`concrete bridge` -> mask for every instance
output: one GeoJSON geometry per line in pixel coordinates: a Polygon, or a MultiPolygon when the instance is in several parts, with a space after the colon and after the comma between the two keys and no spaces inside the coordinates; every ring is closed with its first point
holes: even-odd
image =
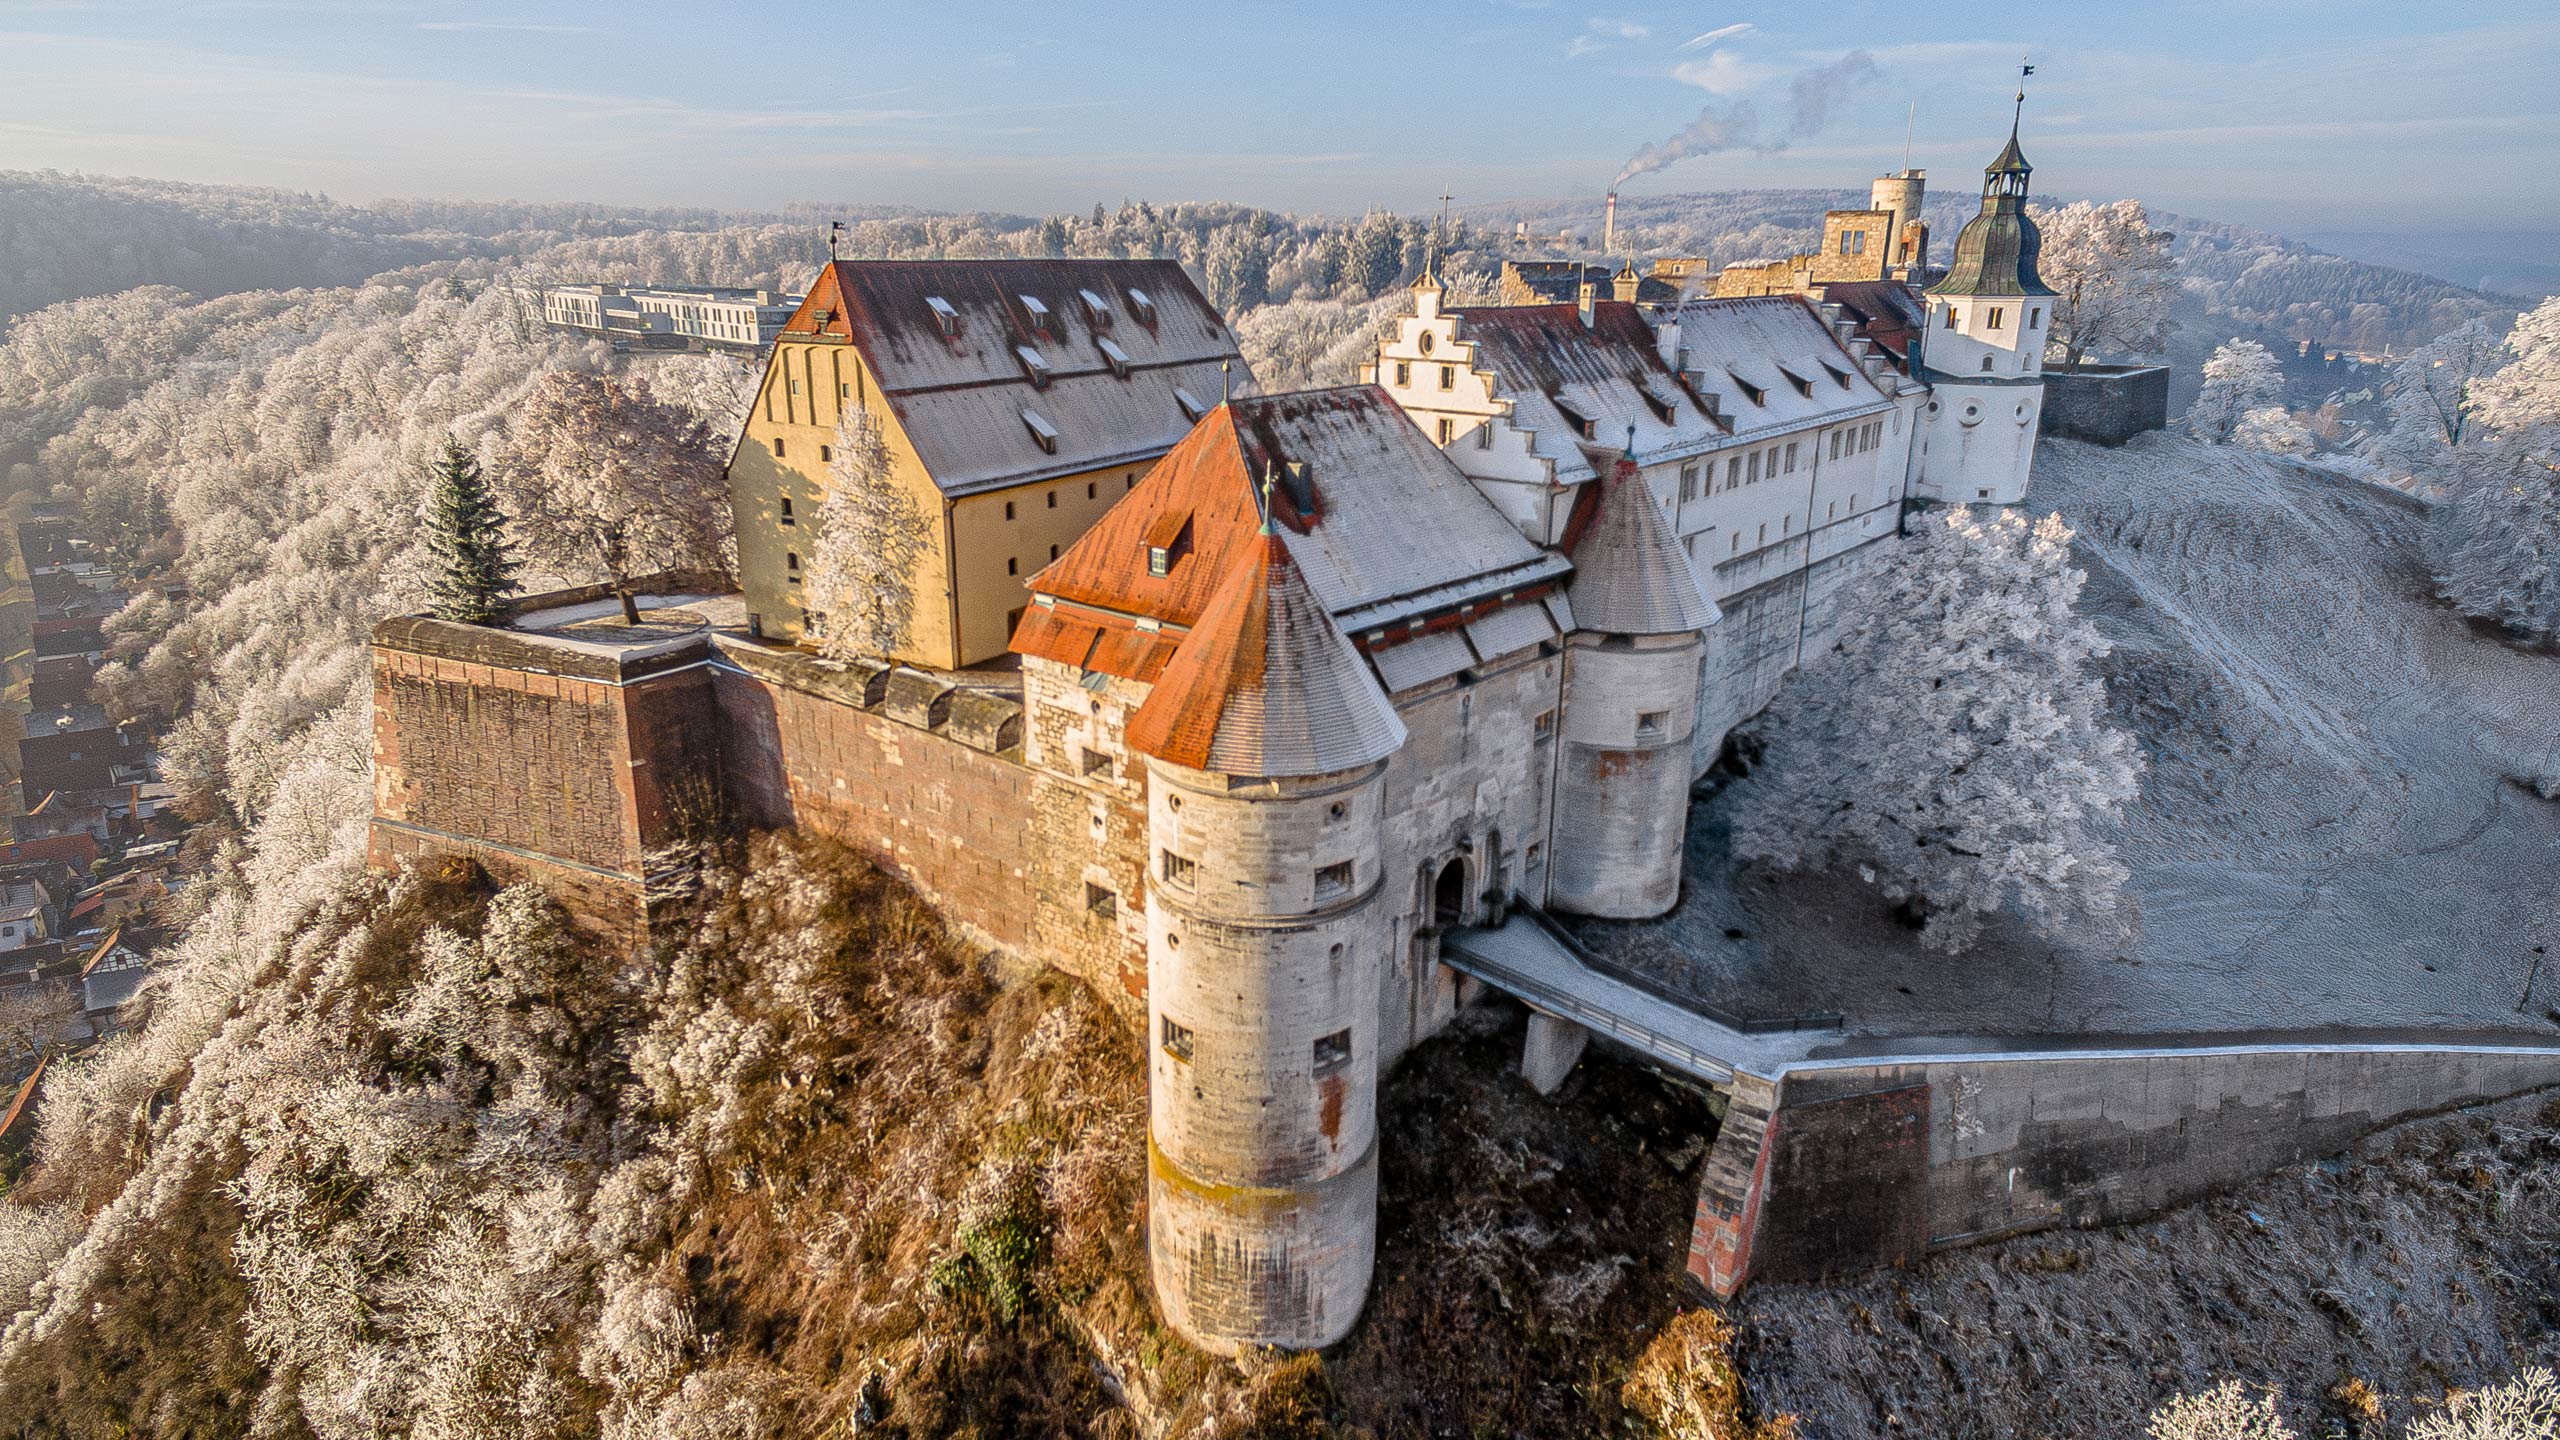
{"type": "Polygon", "coordinates": [[[2390,1122],[2560,1085],[2560,1041],[2523,1031],[2334,1031],[2175,1036],[1848,1036],[1838,1015],[1749,1020],[1677,1000],[1590,956],[1560,925],[1536,911],[1518,911],[1501,927],[1452,929],[1443,939],[1443,959],[1462,974],[1524,1002],[1532,1011],[1521,1071],[1542,1094],[1562,1085],[1593,1035],[1728,1097],[1727,1116],[1704,1165],[1688,1270],[1711,1293],[1729,1298],[1752,1279],[1794,1280],[1911,1261],[1937,1249],[2048,1227],[2120,1223],[2292,1164],[2328,1157],[2390,1122]]]}

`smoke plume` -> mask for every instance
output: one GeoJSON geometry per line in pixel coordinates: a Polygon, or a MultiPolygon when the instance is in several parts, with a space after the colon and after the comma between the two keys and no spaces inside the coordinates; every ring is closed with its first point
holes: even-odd
{"type": "Polygon", "coordinates": [[[1791,81],[1790,115],[1782,136],[1761,144],[1757,112],[1748,100],[1721,107],[1710,102],[1686,128],[1667,139],[1638,149],[1611,183],[1611,189],[1636,176],[1657,172],[1679,161],[1738,148],[1771,154],[1818,132],[1828,121],[1833,108],[1858,87],[1879,75],[1879,68],[1867,50],[1856,50],[1829,64],[1798,73],[1791,81]]]}

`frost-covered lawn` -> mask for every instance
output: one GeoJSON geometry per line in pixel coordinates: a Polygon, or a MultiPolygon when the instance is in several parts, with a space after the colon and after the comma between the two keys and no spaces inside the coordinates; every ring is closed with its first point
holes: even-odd
{"type": "Polygon", "coordinates": [[[2119,838],[2139,919],[2132,943],[2041,941],[2004,920],[1964,955],[1933,954],[1864,886],[1834,878],[1736,872],[1720,799],[1692,811],[1687,889],[1680,910],[1660,922],[1582,927],[1594,947],[1747,1014],[1843,1010],[1853,1034],[2165,1033],[2320,1028],[2520,1029],[2560,1037],[2543,1012],[2560,1000],[2560,805],[2531,788],[2560,774],[2560,660],[2482,635],[2431,596],[2418,547],[2425,514],[2409,498],[2267,457],[2154,435],[2119,452],[2050,440],[2040,450],[2030,505],[2066,517],[2091,578],[2082,601],[2117,648],[2106,664],[2113,716],[2136,733],[2151,765],[2119,838]],[[2523,1014],[2516,1009],[2537,960],[2542,968],[2523,1014]]]}

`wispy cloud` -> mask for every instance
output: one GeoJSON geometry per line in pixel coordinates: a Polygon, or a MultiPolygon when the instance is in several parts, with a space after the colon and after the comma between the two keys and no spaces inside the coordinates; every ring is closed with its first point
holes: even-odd
{"type": "Polygon", "coordinates": [[[1732,51],[1720,50],[1700,59],[1683,62],[1673,68],[1673,77],[1681,82],[1720,96],[1738,95],[1754,89],[1778,73],[1770,67],[1750,61],[1732,51]]]}
{"type": "Polygon", "coordinates": [[[1704,47],[1751,32],[1757,27],[1750,22],[1739,22],[1721,27],[1693,37],[1676,47],[1680,52],[1704,47]]]}
{"type": "Polygon", "coordinates": [[[1587,28],[1596,34],[1632,41],[1648,38],[1651,33],[1650,28],[1639,23],[1606,17],[1592,17],[1587,22],[1587,28]]]}
{"type": "Polygon", "coordinates": [[[592,27],[562,24],[454,20],[417,22],[415,28],[422,31],[441,32],[488,31],[553,34],[594,33],[592,27]]]}
{"type": "Polygon", "coordinates": [[[1578,58],[1598,51],[1606,47],[1604,43],[1588,35],[1581,35],[1575,37],[1568,45],[1566,52],[1567,58],[1578,58]]]}

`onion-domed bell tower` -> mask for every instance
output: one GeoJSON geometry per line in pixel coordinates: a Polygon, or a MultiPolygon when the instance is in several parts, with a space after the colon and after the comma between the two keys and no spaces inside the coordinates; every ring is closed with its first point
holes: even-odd
{"type": "Polygon", "coordinates": [[[1926,291],[1930,312],[1920,354],[1922,376],[1933,390],[1923,412],[1913,497],[1938,503],[2015,504],[2024,499],[2043,399],[2043,355],[2052,317],[2053,291],[2038,274],[2039,231],[2026,209],[2032,170],[2019,143],[2024,94],[2020,88],[2009,144],[1986,169],[1980,212],[1959,232],[1949,272],[1926,291]]]}

